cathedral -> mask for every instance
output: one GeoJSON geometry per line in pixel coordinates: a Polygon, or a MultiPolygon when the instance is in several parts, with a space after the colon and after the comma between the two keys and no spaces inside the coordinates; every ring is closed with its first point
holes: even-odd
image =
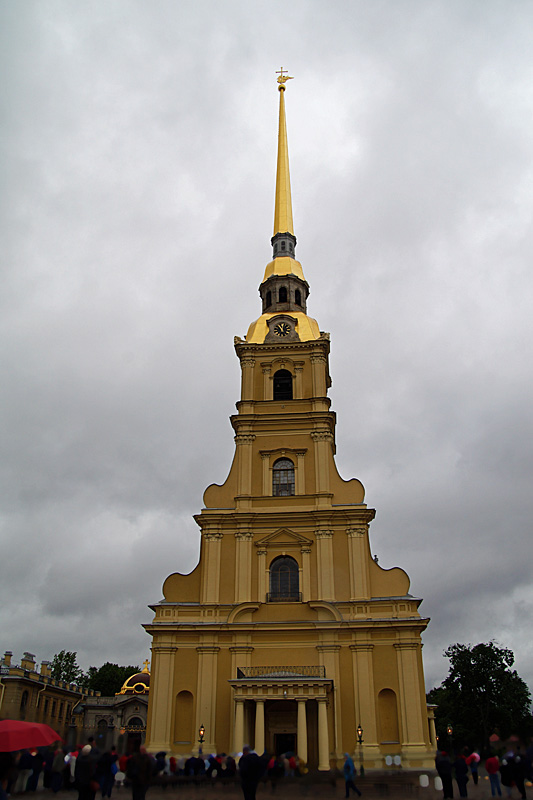
{"type": "Polygon", "coordinates": [[[392,760],[408,769],[432,768],[436,744],[432,713],[425,701],[421,635],[429,620],[419,615],[420,600],[409,593],[409,578],[401,568],[383,569],[371,557],[368,528],[376,513],[365,504],[364,487],[358,479],[343,480],[335,465],[335,415],[328,399],[330,338],[307,313],[309,286],[295,252],[284,94],[289,76],[279,71],[279,128],[272,260],[267,264],[259,290],[262,314],[249,327],[246,338],[233,341],[242,372],[240,395],[231,423],[235,432],[235,455],[225,484],[208,486],[203,497],[204,508],[194,517],[201,530],[200,562],[190,574],[172,573],[163,584],[164,599],[152,607],[154,619],[144,626],[153,639],[147,734],[147,748],[176,754],[240,752],[246,742],[260,753],[295,752],[311,769],[326,770],[341,764],[344,751],[356,755],[368,770],[382,768],[392,760]]]}

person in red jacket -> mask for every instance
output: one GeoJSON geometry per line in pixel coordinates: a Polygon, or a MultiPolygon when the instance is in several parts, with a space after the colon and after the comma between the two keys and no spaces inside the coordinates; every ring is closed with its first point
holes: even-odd
{"type": "Polygon", "coordinates": [[[499,773],[499,758],[495,755],[488,758],[485,763],[485,768],[489,777],[491,788],[491,793],[493,797],[497,794],[500,798],[502,796],[499,773]]]}

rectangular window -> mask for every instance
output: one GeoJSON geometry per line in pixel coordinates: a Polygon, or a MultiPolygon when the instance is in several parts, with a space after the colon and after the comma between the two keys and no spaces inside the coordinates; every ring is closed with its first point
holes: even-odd
{"type": "Polygon", "coordinates": [[[62,718],[63,714],[63,710],[64,704],[62,701],[59,706],[59,715],[58,713],[59,718],[62,718]]]}
{"type": "Polygon", "coordinates": [[[44,712],[46,714],[48,713],[49,705],[49,699],[45,697],[44,712]]]}

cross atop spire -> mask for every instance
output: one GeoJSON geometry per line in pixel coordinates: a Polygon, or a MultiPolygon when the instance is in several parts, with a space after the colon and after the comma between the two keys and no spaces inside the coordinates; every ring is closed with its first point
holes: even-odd
{"type": "Polygon", "coordinates": [[[280,92],[285,90],[285,83],[289,80],[293,79],[293,77],[289,76],[287,71],[281,67],[279,71],[276,71],[276,74],[280,74],[277,80],[279,86],[278,88],[280,92]],[[286,72],[288,74],[283,74],[286,72]]]}

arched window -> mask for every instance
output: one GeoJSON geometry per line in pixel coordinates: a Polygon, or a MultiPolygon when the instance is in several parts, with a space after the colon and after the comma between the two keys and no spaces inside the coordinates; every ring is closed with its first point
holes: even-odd
{"type": "Polygon", "coordinates": [[[293,391],[292,376],[290,372],[286,370],[279,370],[274,374],[273,381],[273,400],[293,400],[293,391]]]}
{"type": "Polygon", "coordinates": [[[295,472],[293,463],[290,459],[282,458],[276,461],[273,466],[273,496],[293,496],[295,493],[295,472]]]}
{"type": "Polygon", "coordinates": [[[298,563],[292,558],[285,555],[274,560],[271,565],[270,572],[270,586],[269,601],[287,602],[288,601],[297,601],[300,599],[299,590],[299,572],[298,563]]]}
{"type": "Polygon", "coordinates": [[[266,306],[267,308],[271,306],[272,302],[272,296],[271,291],[268,291],[266,295],[266,306]]]}
{"type": "Polygon", "coordinates": [[[280,303],[286,303],[287,301],[287,288],[283,286],[279,288],[279,290],[278,299],[280,303]]]}
{"type": "Polygon", "coordinates": [[[28,705],[29,694],[27,690],[24,690],[21,697],[20,707],[20,711],[22,712],[26,709],[27,703],[28,705]]]}
{"type": "Polygon", "coordinates": [[[302,305],[301,300],[301,294],[300,290],[296,289],[295,292],[295,303],[300,306],[302,305]]]}

